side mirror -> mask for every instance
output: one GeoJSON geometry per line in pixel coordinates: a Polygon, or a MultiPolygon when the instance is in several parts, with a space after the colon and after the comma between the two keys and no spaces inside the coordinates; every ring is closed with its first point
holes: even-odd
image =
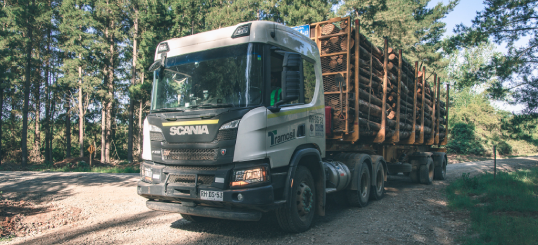
{"type": "Polygon", "coordinates": [[[273,107],[267,108],[273,112],[277,112],[280,111],[280,105],[296,100],[300,98],[303,91],[302,87],[303,77],[303,70],[302,59],[300,55],[296,53],[286,52],[284,55],[283,66],[283,70],[281,74],[282,100],[277,102],[273,107]]]}
{"type": "Polygon", "coordinates": [[[161,59],[155,60],[149,68],[148,71],[151,72],[152,72],[160,68],[161,68],[165,67],[166,57],[166,55],[165,54],[161,54],[161,59]]]}
{"type": "Polygon", "coordinates": [[[159,58],[159,60],[157,60],[153,63],[152,64],[149,68],[148,71],[151,72],[152,72],[158,69],[162,66],[162,62],[159,58]]]}

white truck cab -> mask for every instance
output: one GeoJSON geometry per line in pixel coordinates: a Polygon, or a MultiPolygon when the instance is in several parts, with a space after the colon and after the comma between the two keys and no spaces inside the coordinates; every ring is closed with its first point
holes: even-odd
{"type": "MultiPolygon", "coordinates": [[[[188,219],[193,220],[200,216],[240,220],[258,220],[263,212],[270,211],[289,204],[294,173],[300,163],[308,166],[310,175],[319,175],[306,181],[294,183],[302,185],[301,207],[302,216],[313,217],[317,199],[318,213],[323,214],[325,191],[320,188],[316,196],[314,185],[324,186],[324,173],[321,160],[325,155],[324,101],[319,53],[315,43],[307,37],[288,27],[273,22],[256,21],[189,36],[160,42],[155,55],[155,62],[150,69],[154,70],[154,78],[150,113],[144,121],[143,163],[141,169],[143,178],[138,185],[138,194],[149,199],[148,208],[181,213],[188,219]]],[[[302,230],[308,227],[310,222],[305,222],[303,226],[291,230],[302,230]]]]}

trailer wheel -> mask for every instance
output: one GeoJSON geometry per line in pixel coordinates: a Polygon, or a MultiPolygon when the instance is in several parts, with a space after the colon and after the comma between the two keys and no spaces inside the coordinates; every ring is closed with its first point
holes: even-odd
{"type": "Polygon", "coordinates": [[[379,200],[383,198],[385,192],[384,191],[384,180],[385,174],[384,169],[381,163],[381,162],[377,164],[377,168],[375,172],[374,173],[376,178],[375,185],[372,185],[372,191],[371,189],[370,195],[371,199],[375,200],[379,200]]]}
{"type": "Polygon", "coordinates": [[[291,194],[290,203],[283,206],[277,209],[276,212],[277,219],[280,226],[284,231],[296,233],[305,231],[309,229],[313,221],[316,207],[315,183],[309,170],[303,166],[297,166],[296,173],[294,179],[294,183],[291,190],[291,194]]]}
{"type": "Polygon", "coordinates": [[[422,165],[421,164],[419,173],[420,183],[430,185],[428,184],[432,184],[433,179],[434,175],[434,165],[432,160],[430,159],[432,158],[428,158],[428,163],[424,165],[422,165]]]}
{"type": "MultiPolygon", "coordinates": [[[[409,177],[411,178],[411,182],[416,183],[420,183],[419,172],[419,170],[417,169],[412,169],[414,170],[409,173],[409,177]]],[[[419,168],[421,167],[419,166],[418,166],[419,168]]]]}
{"type": "Polygon", "coordinates": [[[440,165],[440,166],[435,168],[434,177],[434,179],[439,180],[445,180],[446,178],[446,167],[447,165],[446,158],[442,157],[442,161],[440,165]]]}
{"type": "Polygon", "coordinates": [[[199,223],[208,221],[212,218],[197,216],[195,216],[187,214],[179,214],[183,217],[182,218],[188,221],[193,222],[199,223]]]}
{"type": "Polygon", "coordinates": [[[370,172],[368,167],[366,163],[362,163],[359,174],[359,177],[357,190],[347,190],[346,195],[349,206],[362,207],[366,207],[368,204],[370,193],[371,185],[370,172]]]}

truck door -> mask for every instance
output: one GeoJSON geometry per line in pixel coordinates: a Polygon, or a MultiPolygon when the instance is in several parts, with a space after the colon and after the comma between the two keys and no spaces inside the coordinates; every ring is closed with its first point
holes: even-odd
{"type": "MultiPolygon", "coordinates": [[[[317,108],[311,103],[316,84],[315,79],[315,74],[301,77],[313,78],[313,81],[305,82],[301,80],[299,99],[282,105],[280,111],[275,113],[267,110],[267,134],[266,143],[267,155],[270,160],[272,168],[288,165],[293,153],[298,146],[309,143],[309,138],[315,137],[315,127],[311,133],[310,124],[311,120],[310,116],[315,115],[317,110],[323,108],[317,108]]],[[[284,51],[276,49],[271,49],[271,88],[269,88],[271,107],[279,100],[282,93],[281,83],[283,66],[282,65],[285,53],[284,51]]],[[[299,71],[304,74],[305,65],[301,65],[299,71]]],[[[314,65],[310,62],[307,66],[312,67],[311,72],[314,73],[314,65]]],[[[325,136],[320,130],[321,137],[325,136]]],[[[303,59],[303,63],[308,62],[303,59]]]]}

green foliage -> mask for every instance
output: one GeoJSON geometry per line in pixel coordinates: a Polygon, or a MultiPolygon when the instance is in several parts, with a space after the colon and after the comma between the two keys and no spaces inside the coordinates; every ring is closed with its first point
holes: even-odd
{"type": "Polygon", "coordinates": [[[530,170],[520,170],[510,173],[498,172],[495,180],[492,174],[484,174],[470,178],[466,173],[459,179],[451,183],[446,189],[449,207],[456,209],[465,209],[470,211],[473,231],[479,233],[479,237],[469,238],[464,238],[467,244],[538,244],[538,218],[535,214],[538,210],[538,167],[530,170]]]}
{"type": "Polygon", "coordinates": [[[483,155],[485,151],[484,147],[482,145],[475,135],[475,127],[473,124],[469,124],[458,122],[452,127],[451,134],[451,139],[447,145],[449,152],[456,153],[464,154],[468,154],[483,155]]]}
{"type": "MultiPolygon", "coordinates": [[[[451,51],[457,48],[473,46],[492,39],[496,43],[500,45],[507,45],[508,51],[506,55],[495,56],[492,60],[490,68],[495,69],[495,75],[500,79],[489,92],[494,98],[511,98],[506,96],[509,92],[513,93],[513,98],[518,102],[527,105],[526,111],[530,113],[538,113],[538,100],[534,99],[538,96],[538,79],[534,72],[537,68],[538,54],[538,23],[536,19],[536,12],[538,8],[538,2],[533,0],[521,0],[517,1],[505,0],[487,0],[483,11],[478,12],[471,27],[460,25],[456,28],[457,35],[453,37],[447,42],[446,51],[451,51]],[[525,37],[529,37],[526,45],[517,48],[518,41],[525,37]]],[[[488,79],[490,75],[485,72],[484,77],[488,79]]]]}
{"type": "Polygon", "coordinates": [[[467,88],[471,88],[479,86],[485,89],[491,89],[497,80],[492,79],[494,70],[490,70],[491,59],[502,54],[495,50],[495,46],[491,43],[486,42],[472,48],[465,48],[454,52],[447,56],[446,60],[448,64],[445,69],[447,80],[453,84],[453,88],[459,91],[467,88]]]}
{"type": "Polygon", "coordinates": [[[507,143],[504,141],[500,141],[497,145],[497,149],[496,147],[497,152],[501,155],[508,155],[512,153],[512,146],[507,143]]]}
{"type": "Polygon", "coordinates": [[[475,190],[478,188],[479,184],[479,180],[477,176],[470,177],[470,173],[463,173],[461,178],[463,183],[463,186],[467,189],[475,190]]]}
{"type": "Polygon", "coordinates": [[[516,154],[523,155],[536,153],[538,150],[538,131],[534,122],[538,122],[538,118],[533,119],[533,116],[516,116],[504,111],[498,109],[494,107],[484,93],[478,93],[472,89],[467,87],[457,91],[453,92],[451,97],[449,121],[450,140],[447,146],[451,152],[464,154],[487,155],[493,155],[493,146],[497,144],[497,150],[499,154],[504,155],[516,154]]]}

